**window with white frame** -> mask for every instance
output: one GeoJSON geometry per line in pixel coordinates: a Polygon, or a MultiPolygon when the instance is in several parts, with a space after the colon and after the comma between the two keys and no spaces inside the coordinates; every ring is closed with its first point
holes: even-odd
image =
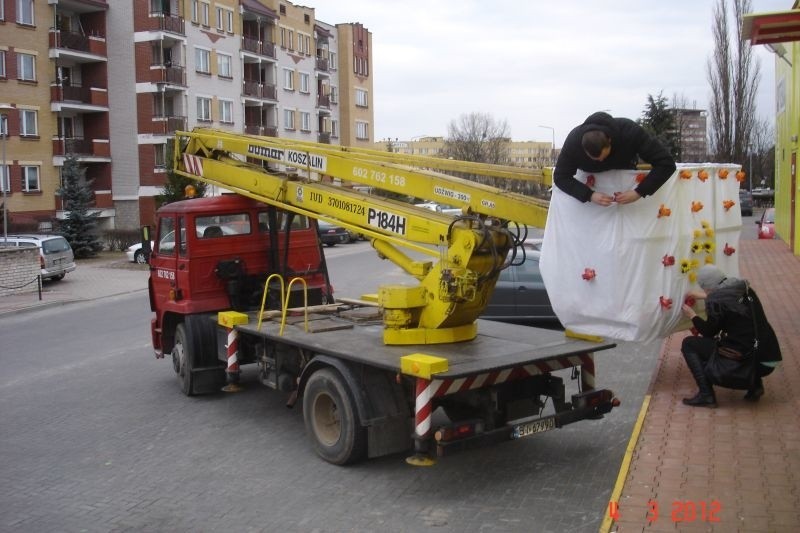
{"type": "Polygon", "coordinates": [[[7,78],[6,63],[6,51],[2,50],[0,50],[0,78],[7,78]]]}
{"type": "Polygon", "coordinates": [[[226,31],[229,33],[233,33],[233,22],[234,16],[233,11],[229,10],[226,10],[225,17],[226,15],[226,31]]]}
{"type": "Polygon", "coordinates": [[[40,191],[39,166],[22,166],[22,181],[23,191],[30,192],[40,191]]]}
{"type": "Polygon", "coordinates": [[[195,24],[199,22],[199,0],[192,0],[191,5],[191,22],[195,24]]]}
{"type": "Polygon", "coordinates": [[[291,50],[294,50],[294,31],[286,27],[280,27],[280,43],[281,47],[291,50]]]}
{"type": "Polygon", "coordinates": [[[5,20],[5,9],[4,2],[1,2],[0,0],[0,20],[6,21],[5,20]]]}
{"type": "Polygon", "coordinates": [[[229,100],[225,100],[219,99],[219,112],[220,122],[229,124],[233,124],[233,101],[229,100]]]}
{"type": "Polygon", "coordinates": [[[330,102],[333,103],[338,103],[338,88],[335,86],[331,86],[330,89],[330,102]]]}
{"type": "Polygon", "coordinates": [[[299,89],[301,93],[310,93],[310,75],[307,73],[299,72],[300,84],[300,89],[299,89]]]}
{"type": "Polygon", "coordinates": [[[337,70],[338,58],[337,53],[332,51],[329,51],[329,65],[328,65],[330,70],[337,70]]]}
{"type": "Polygon", "coordinates": [[[8,134],[8,119],[7,115],[3,114],[0,114],[0,136],[7,136],[8,134]]]}
{"type": "Polygon", "coordinates": [[[20,24],[29,25],[34,26],[34,4],[33,0],[16,0],[16,22],[20,24]]]}
{"type": "Polygon", "coordinates": [[[20,110],[20,125],[21,127],[20,136],[27,137],[33,137],[38,136],[38,112],[34,110],[20,110]]]}
{"type": "Polygon", "coordinates": [[[232,78],[232,56],[226,54],[222,54],[217,51],[218,76],[226,78],[232,78]]]}
{"type": "Polygon", "coordinates": [[[369,140],[369,123],[361,121],[356,121],[355,126],[356,124],[356,138],[360,140],[369,140]]]}
{"type": "Polygon", "coordinates": [[[216,26],[217,30],[222,31],[224,30],[224,9],[218,5],[216,8],[216,26]]]}
{"type": "Polygon", "coordinates": [[[154,152],[154,167],[158,169],[166,169],[166,144],[153,144],[154,152]]]}
{"type": "Polygon", "coordinates": [[[286,90],[294,90],[294,69],[283,68],[283,76],[284,80],[283,87],[286,90]]]}
{"type": "Polygon", "coordinates": [[[311,131],[311,114],[308,112],[302,111],[300,112],[301,124],[301,128],[300,126],[301,131],[307,132],[311,131]]]}
{"type": "Polygon", "coordinates": [[[311,54],[311,38],[309,35],[299,32],[298,31],[297,40],[298,48],[298,52],[302,54],[309,55],[311,54]]]}
{"type": "Polygon", "coordinates": [[[289,130],[295,130],[295,110],[291,109],[284,109],[284,129],[289,130]]]}
{"type": "Polygon", "coordinates": [[[17,77],[19,80],[30,81],[36,81],[36,58],[34,55],[25,53],[17,53],[17,77]]]}
{"type": "Polygon", "coordinates": [[[207,27],[209,26],[210,10],[210,4],[206,2],[201,2],[201,24],[207,27]]]}
{"type": "Polygon", "coordinates": [[[339,136],[339,129],[338,120],[332,118],[331,123],[331,136],[335,138],[339,136]]]}
{"type": "Polygon", "coordinates": [[[211,122],[211,98],[197,96],[197,121],[211,122]]]}
{"type": "Polygon", "coordinates": [[[356,105],[360,107],[368,107],[368,94],[366,90],[361,89],[357,88],[356,91],[356,105]]]}
{"type": "Polygon", "coordinates": [[[6,192],[10,192],[10,184],[9,175],[10,177],[9,169],[9,165],[0,165],[0,190],[4,190],[6,192]]]}
{"type": "Polygon", "coordinates": [[[196,47],[195,50],[195,68],[196,72],[207,74],[210,74],[210,50],[196,47]]]}

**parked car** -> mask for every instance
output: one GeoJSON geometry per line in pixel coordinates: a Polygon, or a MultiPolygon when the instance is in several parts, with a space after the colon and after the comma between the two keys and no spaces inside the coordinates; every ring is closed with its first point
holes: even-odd
{"type": "Polygon", "coordinates": [[[752,193],[746,190],[740,189],[739,192],[739,200],[741,211],[741,216],[753,216],[753,198],[752,193]]]}
{"type": "MultiPolygon", "coordinates": [[[[41,275],[42,279],[49,280],[62,280],[66,274],[76,269],[73,251],[68,241],[60,235],[46,234],[27,234],[25,235],[7,235],[7,246],[35,246],[39,248],[41,275]]],[[[2,239],[0,244],[6,244],[6,240],[2,239]]]]}
{"type": "Polygon", "coordinates": [[[337,244],[345,244],[351,242],[351,237],[348,231],[343,227],[326,222],[322,220],[318,220],[318,234],[322,243],[328,246],[334,246],[337,244]]]}
{"type": "MultiPolygon", "coordinates": [[[[139,242],[127,248],[125,252],[128,260],[135,263],[142,264],[147,263],[147,259],[142,248],[142,244],[143,243],[139,242]]],[[[150,244],[150,248],[152,251],[154,244],[152,240],[150,244]]]]}
{"type": "MultiPolygon", "coordinates": [[[[501,272],[494,291],[491,296],[488,304],[481,317],[486,319],[507,322],[525,323],[530,322],[548,322],[558,324],[558,319],[554,312],[542,278],[539,266],[541,252],[536,250],[531,246],[525,245],[524,261],[520,264],[510,266],[501,272]]],[[[520,262],[522,258],[519,251],[516,260],[520,262]]]]}
{"type": "Polygon", "coordinates": [[[758,235],[758,239],[775,239],[775,233],[774,223],[775,219],[775,208],[766,208],[760,219],[756,220],[755,223],[759,226],[758,235]]]}

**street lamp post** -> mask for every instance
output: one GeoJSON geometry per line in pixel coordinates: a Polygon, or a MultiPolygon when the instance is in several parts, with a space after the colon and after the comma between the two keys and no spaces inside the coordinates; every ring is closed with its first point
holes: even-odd
{"type": "Polygon", "coordinates": [[[7,227],[7,213],[8,209],[7,198],[7,189],[10,184],[10,176],[7,166],[6,149],[6,145],[8,134],[8,119],[5,111],[13,108],[6,104],[0,104],[0,126],[3,126],[2,133],[2,162],[0,167],[3,171],[2,191],[3,205],[3,230],[4,246],[7,246],[7,238],[8,234],[7,227]]]}
{"type": "Polygon", "coordinates": [[[543,125],[539,125],[540,128],[548,129],[551,130],[552,134],[551,158],[551,163],[555,165],[555,132],[554,127],[550,126],[543,125]]]}
{"type": "Polygon", "coordinates": [[[752,192],[753,189],[752,184],[753,162],[752,164],[753,152],[753,148],[754,147],[750,146],[749,155],[749,171],[748,175],[749,181],[749,190],[752,192]]]}

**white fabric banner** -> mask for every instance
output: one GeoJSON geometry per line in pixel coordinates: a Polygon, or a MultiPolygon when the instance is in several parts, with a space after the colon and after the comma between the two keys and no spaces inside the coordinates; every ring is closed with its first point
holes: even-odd
{"type": "MultiPolygon", "coordinates": [[[[576,332],[628,341],[650,341],[691,326],[681,313],[681,307],[688,289],[696,287],[696,272],[704,264],[713,263],[730,276],[739,276],[738,253],[741,224],[737,173],[739,165],[703,164],[680,164],[675,174],[653,195],[630,204],[602,207],[590,202],[581,203],[554,186],[544,235],[540,267],[553,308],[564,327],[576,332]]],[[[575,178],[606,194],[634,189],[642,173],[631,169],[591,174],[579,171],[575,178]]]]}

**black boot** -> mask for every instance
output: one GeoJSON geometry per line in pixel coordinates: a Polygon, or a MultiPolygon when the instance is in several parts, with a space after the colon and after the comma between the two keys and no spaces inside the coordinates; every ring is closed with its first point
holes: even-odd
{"type": "Polygon", "coordinates": [[[745,400],[753,402],[757,402],[764,393],[764,389],[762,380],[760,376],[757,376],[753,384],[744,397],[745,400]]]}
{"type": "Polygon", "coordinates": [[[683,404],[691,406],[696,406],[709,407],[713,408],[717,406],[715,395],[711,384],[705,375],[703,362],[696,353],[689,351],[684,351],[683,355],[688,367],[694,378],[698,386],[698,392],[692,398],[683,398],[683,404]]]}

